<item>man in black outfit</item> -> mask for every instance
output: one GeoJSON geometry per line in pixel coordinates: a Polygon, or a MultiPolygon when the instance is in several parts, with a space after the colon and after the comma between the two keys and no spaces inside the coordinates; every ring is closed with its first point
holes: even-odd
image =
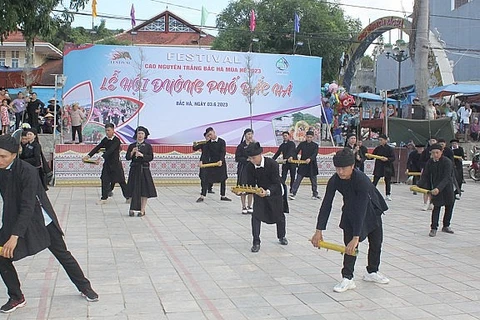
{"type": "Polygon", "coordinates": [[[375,148],[373,152],[374,155],[382,156],[382,159],[375,159],[375,165],[373,174],[374,178],[373,183],[376,187],[381,177],[384,177],[386,193],[385,200],[391,201],[391,179],[394,175],[394,168],[393,163],[395,159],[394,149],[387,144],[388,138],[384,133],[379,136],[379,141],[380,145],[375,148]]]}
{"type": "MultiPolygon", "coordinates": [[[[114,123],[107,123],[105,126],[105,133],[106,135],[96,147],[83,158],[86,160],[93,156],[103,148],[106,149],[102,155],[104,161],[101,176],[101,199],[96,203],[100,205],[107,203],[109,195],[111,196],[116,183],[119,183],[124,197],[128,203],[131,196],[128,194],[123,167],[120,158],[121,143],[119,138],[114,135],[114,123]]],[[[97,164],[99,164],[101,159],[97,158],[97,164]]]]}
{"type": "Polygon", "coordinates": [[[20,287],[20,282],[16,271],[13,262],[37,253],[48,248],[63,267],[71,280],[88,301],[98,301],[98,296],[92,288],[90,282],[84,275],[77,261],[67,249],[57,217],[44,189],[40,182],[37,169],[17,157],[19,145],[15,138],[3,134],[0,138],[0,190],[3,200],[3,207],[2,226],[0,230],[0,243],[3,247],[0,258],[0,274],[8,290],[9,300],[0,309],[4,313],[9,313],[27,304],[20,287]]]}
{"type": "Polygon", "coordinates": [[[317,183],[318,167],[317,163],[318,147],[317,143],[313,142],[314,132],[312,131],[307,131],[306,136],[306,141],[301,142],[297,147],[294,156],[289,158],[289,162],[290,161],[297,158],[299,153],[301,152],[301,160],[306,160],[307,163],[299,165],[297,172],[297,176],[294,183],[292,187],[291,193],[289,197],[291,200],[295,200],[296,194],[301,183],[304,177],[309,177],[311,182],[312,194],[312,200],[320,199],[317,188],[317,183]]]}
{"type": "Polygon", "coordinates": [[[288,172],[290,172],[290,192],[291,194],[296,175],[296,165],[287,161],[290,158],[294,157],[296,153],[296,146],[294,142],[290,140],[290,135],[288,131],[282,132],[283,142],[278,148],[272,159],[275,160],[279,157],[280,153],[284,161],[282,165],[282,175],[281,175],[284,185],[286,182],[288,172]]]}
{"type": "Polygon", "coordinates": [[[431,237],[435,237],[437,232],[439,221],[440,210],[443,205],[445,209],[442,232],[453,234],[454,232],[450,226],[455,201],[454,192],[454,181],[453,162],[443,155],[442,146],[438,144],[435,144],[430,147],[432,157],[426,164],[421,176],[418,186],[425,189],[429,190],[432,197],[433,208],[431,218],[431,227],[429,235],[431,237]]]}
{"type": "Polygon", "coordinates": [[[286,232],[285,212],[288,212],[288,207],[286,195],[282,195],[283,185],[279,175],[278,163],[274,159],[266,158],[262,155],[263,149],[258,142],[249,144],[246,149],[246,153],[249,158],[249,162],[247,165],[247,177],[248,185],[254,187],[259,187],[262,191],[254,195],[254,200],[252,218],[251,222],[252,226],[253,244],[251,251],[255,253],[260,250],[260,235],[261,221],[270,224],[275,223],[277,228],[277,237],[281,245],[287,245],[288,242],[285,236],[286,232]]]}
{"type": "Polygon", "coordinates": [[[446,140],[442,138],[439,138],[437,142],[439,144],[442,146],[442,152],[443,156],[449,158],[453,163],[454,161],[454,154],[452,150],[452,149],[446,147],[446,140]]]}
{"type": "Polygon", "coordinates": [[[361,141],[357,142],[357,138],[355,133],[349,133],[347,136],[347,140],[345,146],[345,147],[349,148],[353,151],[355,158],[355,168],[357,168],[361,171],[363,172],[364,170],[364,162],[366,159],[365,153],[366,154],[368,150],[363,146],[361,145],[361,141]]]}
{"type": "MultiPolygon", "coordinates": [[[[421,157],[425,147],[423,144],[415,144],[415,151],[410,152],[408,156],[407,163],[406,167],[408,172],[421,172],[425,166],[425,162],[421,161],[421,157]]],[[[419,176],[413,176],[413,185],[417,185],[418,179],[419,181],[419,176]]],[[[418,193],[414,192],[412,193],[415,195],[418,193]]]]}
{"type": "MultiPolygon", "coordinates": [[[[203,154],[203,148],[205,144],[206,143],[202,143],[203,141],[201,143],[195,144],[192,146],[193,151],[197,151],[200,150],[203,154]]],[[[199,171],[199,175],[202,185],[202,180],[206,179],[205,178],[205,174],[204,171],[206,171],[202,168],[200,168],[199,171]]],[[[212,189],[214,184],[210,183],[208,185],[208,193],[213,194],[214,194],[214,191],[212,189]]],[[[205,132],[204,135],[205,141],[208,141],[207,137],[205,132]]]]}
{"type": "Polygon", "coordinates": [[[205,131],[204,135],[209,141],[204,145],[200,163],[202,164],[215,163],[219,166],[204,168],[205,178],[202,182],[202,188],[201,195],[196,202],[203,202],[206,195],[209,184],[220,183],[220,193],[221,197],[220,200],[225,201],[231,201],[231,199],[226,196],[226,189],[227,171],[225,158],[226,154],[226,145],[225,141],[217,136],[213,128],[209,127],[205,131]]]}
{"type": "Polygon", "coordinates": [[[455,192],[455,196],[457,200],[459,200],[461,195],[461,191],[463,182],[464,182],[463,169],[463,160],[465,159],[465,155],[464,150],[459,144],[459,140],[457,139],[452,139],[450,142],[452,151],[453,151],[454,156],[454,160],[455,176],[458,186],[458,192],[455,192]]]}
{"type": "Polygon", "coordinates": [[[355,253],[360,242],[367,238],[369,243],[367,273],[362,280],[384,284],[389,283],[389,279],[378,272],[380,263],[381,250],[383,238],[382,213],[389,209],[380,193],[365,174],[354,167],[355,161],[353,152],[348,147],[336,153],[333,159],[336,172],[328,181],[323,201],[318,214],[316,229],[311,241],[314,247],[318,247],[319,241],[323,241],[323,232],[326,228],[336,191],[343,195],[342,215],[340,221],[340,226],[343,230],[344,243],[346,247],[346,253],[343,258],[342,281],[333,288],[334,292],[342,292],[356,288],[353,278],[356,259],[355,253]]]}
{"type": "Polygon", "coordinates": [[[27,106],[26,108],[27,116],[27,120],[31,127],[32,128],[36,128],[37,132],[41,132],[38,120],[38,117],[43,110],[45,106],[45,104],[37,98],[37,94],[34,92],[32,92],[28,100],[27,106]]]}

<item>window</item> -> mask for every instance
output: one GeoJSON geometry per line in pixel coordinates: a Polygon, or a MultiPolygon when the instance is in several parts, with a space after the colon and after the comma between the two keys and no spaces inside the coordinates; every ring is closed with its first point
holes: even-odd
{"type": "Polygon", "coordinates": [[[172,32],[195,32],[195,31],[186,25],[181,22],[170,16],[169,17],[169,31],[172,32]]]}
{"type": "Polygon", "coordinates": [[[140,31],[165,31],[165,16],[160,17],[160,18],[141,28],[140,31]]]}
{"type": "Polygon", "coordinates": [[[0,51],[0,66],[5,66],[6,64],[6,52],[4,51],[0,51]]]}
{"type": "Polygon", "coordinates": [[[472,0],[452,0],[452,10],[455,10],[462,6],[471,1],[472,0]]]}
{"type": "Polygon", "coordinates": [[[19,55],[20,57],[19,51],[13,51],[11,52],[12,58],[11,67],[14,68],[19,68],[19,55]]]}

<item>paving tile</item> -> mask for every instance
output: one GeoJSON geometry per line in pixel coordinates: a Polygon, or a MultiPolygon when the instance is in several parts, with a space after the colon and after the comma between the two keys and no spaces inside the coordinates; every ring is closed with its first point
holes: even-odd
{"type": "MultiPolygon", "coordinates": [[[[412,196],[405,185],[393,185],[394,201],[389,202],[389,209],[384,217],[384,244],[380,269],[391,281],[387,286],[361,281],[367,262],[368,240],[361,244],[355,272],[356,289],[339,294],[331,290],[341,279],[342,256],[335,252],[314,249],[308,240],[312,235],[320,202],[309,200],[307,190],[301,189],[296,200],[290,203],[291,211],[287,217],[288,246],[279,246],[274,225],[262,225],[262,247],[258,254],[251,253],[251,217],[239,214],[239,200],[235,198],[231,203],[220,203],[218,196],[208,197],[203,205],[195,203],[198,186],[158,186],[158,198],[149,200],[146,217],[127,217],[128,208],[118,189],[107,205],[99,206],[93,204],[99,196],[99,189],[87,187],[54,187],[48,192],[64,229],[67,245],[100,295],[100,302],[90,303],[80,296],[63,269],[48,250],[15,263],[28,304],[5,318],[9,320],[81,319],[124,320],[158,320],[207,319],[224,320],[271,319],[279,320],[368,319],[439,319],[455,320],[480,319],[480,251],[471,240],[480,237],[476,206],[480,184],[467,183],[461,200],[456,202],[452,225],[456,234],[450,235],[439,232],[436,238],[428,237],[430,214],[420,211],[422,199],[412,196]]],[[[328,241],[342,243],[342,231],[338,228],[341,199],[336,197],[325,237],[328,241]]],[[[0,299],[8,300],[4,291],[0,291],[0,299]]],[[[319,186],[321,194],[326,186],[319,186]]]]}

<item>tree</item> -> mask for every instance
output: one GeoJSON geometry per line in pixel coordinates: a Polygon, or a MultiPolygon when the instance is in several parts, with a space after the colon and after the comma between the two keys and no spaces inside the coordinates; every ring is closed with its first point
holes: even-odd
{"type": "MultiPolygon", "coordinates": [[[[39,36],[46,37],[52,34],[57,26],[63,21],[73,21],[73,14],[69,13],[66,7],[61,14],[53,14],[54,10],[58,6],[63,4],[63,0],[25,0],[21,1],[15,0],[3,0],[0,6],[0,21],[3,21],[0,25],[0,40],[4,40],[11,33],[20,29],[26,42],[26,58],[24,71],[25,77],[25,84],[29,89],[33,82],[31,74],[34,64],[33,52],[35,37],[39,36]]],[[[70,4],[69,9],[78,10],[84,8],[88,0],[70,0],[70,4]]]]}
{"type": "Polygon", "coordinates": [[[237,0],[230,3],[219,15],[217,19],[217,27],[221,29],[211,48],[219,50],[248,51],[251,46],[252,39],[257,37],[263,52],[274,53],[293,54],[293,48],[294,12],[300,16],[300,32],[296,36],[297,42],[303,42],[303,46],[296,46],[295,54],[311,55],[323,57],[323,71],[322,78],[328,81],[337,79],[341,56],[350,44],[351,35],[358,33],[361,29],[360,21],[345,16],[343,10],[336,4],[329,3],[319,0],[237,0]],[[250,12],[254,8],[256,15],[256,31],[250,32],[249,28],[250,12]]]}
{"type": "Polygon", "coordinates": [[[374,67],[374,61],[370,55],[366,55],[362,57],[361,62],[361,68],[364,69],[373,69],[374,67]]]}

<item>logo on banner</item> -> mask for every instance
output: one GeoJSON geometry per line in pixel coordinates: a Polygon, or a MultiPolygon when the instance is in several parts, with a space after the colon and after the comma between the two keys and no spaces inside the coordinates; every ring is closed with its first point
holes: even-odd
{"type": "Polygon", "coordinates": [[[130,64],[130,60],[132,60],[130,53],[128,51],[118,50],[112,50],[109,55],[110,63],[113,64],[130,64]]]}
{"type": "Polygon", "coordinates": [[[283,58],[279,58],[276,62],[277,74],[288,74],[289,63],[288,62],[286,58],[282,57],[283,58]]]}

